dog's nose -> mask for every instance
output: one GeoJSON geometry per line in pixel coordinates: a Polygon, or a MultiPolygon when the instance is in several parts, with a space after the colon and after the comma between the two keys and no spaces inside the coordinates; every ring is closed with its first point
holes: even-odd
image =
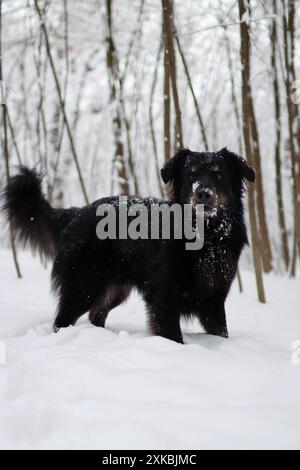
{"type": "Polygon", "coordinates": [[[213,191],[209,190],[211,189],[203,188],[199,189],[197,192],[197,196],[200,204],[204,204],[205,205],[210,203],[213,197],[213,191]]]}

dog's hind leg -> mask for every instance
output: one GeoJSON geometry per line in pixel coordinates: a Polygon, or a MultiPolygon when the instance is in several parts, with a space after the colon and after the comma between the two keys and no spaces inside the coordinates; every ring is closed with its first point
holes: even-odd
{"type": "Polygon", "coordinates": [[[104,327],[106,319],[110,311],[115,308],[119,305],[126,300],[130,293],[132,288],[130,285],[113,285],[108,287],[98,296],[96,301],[90,310],[89,317],[92,324],[98,327],[104,327]]]}
{"type": "Polygon", "coordinates": [[[55,320],[53,328],[55,332],[61,328],[65,328],[75,324],[79,317],[86,313],[89,309],[94,300],[93,296],[87,292],[84,294],[80,293],[76,293],[75,290],[72,292],[63,292],[60,297],[57,314],[55,320]]]}
{"type": "Polygon", "coordinates": [[[64,254],[55,261],[52,273],[52,281],[53,289],[57,291],[59,302],[56,316],[53,328],[56,332],[61,328],[70,326],[75,324],[79,317],[88,312],[96,301],[99,289],[99,276],[95,267],[90,263],[83,264],[81,257],[71,257],[69,253],[64,254]]]}

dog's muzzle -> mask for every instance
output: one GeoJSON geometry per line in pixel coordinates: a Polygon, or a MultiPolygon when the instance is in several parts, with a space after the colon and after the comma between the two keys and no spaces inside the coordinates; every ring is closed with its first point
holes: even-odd
{"type": "Polygon", "coordinates": [[[191,202],[194,205],[198,204],[202,204],[204,207],[204,214],[207,216],[211,214],[217,207],[217,195],[212,189],[204,187],[196,183],[193,186],[193,188],[191,202]]]}

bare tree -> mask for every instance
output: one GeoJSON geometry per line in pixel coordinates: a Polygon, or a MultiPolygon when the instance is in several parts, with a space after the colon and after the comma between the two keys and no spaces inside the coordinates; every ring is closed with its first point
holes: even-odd
{"type": "MultiPolygon", "coordinates": [[[[65,123],[63,117],[62,120],[59,112],[57,122],[54,120],[54,130],[56,127],[56,138],[53,139],[54,153],[55,156],[51,165],[53,174],[52,183],[48,183],[48,199],[50,204],[54,198],[57,200],[56,204],[62,205],[64,197],[64,190],[61,178],[59,176],[58,172],[65,128],[65,123]]],[[[69,50],[69,23],[68,0],[63,0],[63,12],[64,36],[64,46],[58,50],[58,55],[60,59],[64,58],[65,64],[65,74],[63,86],[63,100],[66,107],[69,76],[70,69],[69,50]]],[[[70,163],[70,159],[66,159],[66,163],[70,163]]],[[[58,111],[59,107],[57,107],[58,111]]]]}
{"type": "MultiPolygon", "coordinates": [[[[256,173],[256,202],[258,219],[259,237],[259,243],[264,271],[269,273],[272,269],[272,253],[270,240],[266,216],[264,197],[264,193],[262,177],[261,159],[260,142],[252,94],[251,79],[251,42],[249,38],[249,73],[248,94],[247,102],[249,107],[248,109],[247,124],[250,128],[250,133],[252,144],[252,149],[253,163],[256,173]]],[[[251,17],[250,0],[244,0],[243,7],[250,20],[251,17]]],[[[251,32],[249,24],[244,18],[240,18],[242,23],[247,22],[246,27],[246,32],[250,39],[251,32]]]]}
{"type": "Polygon", "coordinates": [[[46,77],[48,69],[48,57],[46,54],[43,61],[43,31],[40,29],[37,40],[37,52],[34,51],[33,56],[35,67],[39,92],[39,97],[36,116],[36,127],[37,147],[40,165],[46,177],[47,187],[47,196],[49,197],[51,194],[49,183],[48,160],[48,130],[46,121],[45,100],[45,91],[46,77]]]}
{"type": "Polygon", "coordinates": [[[257,181],[256,186],[256,199],[259,228],[259,243],[262,256],[263,269],[267,273],[272,270],[272,254],[269,233],[267,222],[264,198],[264,193],[262,177],[261,158],[260,144],[259,140],[258,129],[254,109],[252,95],[250,90],[250,98],[249,105],[251,110],[249,117],[250,118],[249,122],[251,126],[251,136],[253,143],[253,151],[254,161],[253,161],[256,173],[256,177],[257,181]]]}
{"type": "MultiPolygon", "coordinates": [[[[7,181],[9,181],[10,175],[9,156],[8,149],[7,123],[7,111],[6,96],[5,87],[3,79],[2,52],[2,0],[0,0],[0,85],[1,89],[0,92],[0,96],[2,111],[2,118],[4,135],[3,142],[3,153],[5,162],[5,166],[6,174],[7,181]]],[[[10,239],[13,257],[14,263],[16,270],[18,278],[22,277],[18,261],[16,248],[15,241],[15,236],[10,226],[10,239]]]]}
{"type": "Polygon", "coordinates": [[[51,49],[44,17],[41,11],[37,0],[34,0],[35,7],[40,20],[40,24],[45,38],[45,45],[51,68],[57,91],[60,105],[63,115],[63,117],[68,135],[73,157],[78,175],[85,202],[88,204],[88,197],[78,158],[68,118],[65,110],[65,106],[64,102],[61,88],[56,70],[52,56],[51,49]]]}
{"type": "MultiPolygon", "coordinates": [[[[183,147],[183,137],[181,115],[181,111],[179,102],[179,98],[177,84],[176,59],[174,44],[174,24],[173,5],[172,0],[162,0],[163,18],[164,27],[165,49],[165,56],[167,56],[167,60],[169,71],[169,80],[171,83],[174,106],[176,119],[175,130],[175,134],[176,147],[183,147]]],[[[167,83],[164,84],[167,86],[167,83]]]]}
{"type": "Polygon", "coordinates": [[[153,150],[155,161],[155,168],[158,185],[161,197],[163,194],[163,187],[161,178],[160,173],[160,167],[159,162],[157,145],[157,141],[155,133],[154,121],[153,112],[153,104],[157,82],[158,76],[158,71],[160,59],[163,47],[163,43],[162,38],[159,43],[154,69],[153,77],[150,94],[149,111],[149,120],[151,137],[153,150]]]}
{"type": "Polygon", "coordinates": [[[20,151],[17,143],[17,139],[16,139],[14,127],[11,120],[9,110],[6,106],[7,123],[10,131],[13,144],[16,154],[19,165],[22,165],[22,161],[20,151]]]}
{"type": "MultiPolygon", "coordinates": [[[[241,43],[241,47],[240,51],[242,68],[242,98],[243,120],[243,130],[246,154],[251,165],[254,165],[255,154],[254,143],[252,139],[251,121],[253,109],[252,104],[250,82],[250,40],[249,27],[246,21],[244,20],[248,7],[246,0],[239,0],[240,29],[241,43]]],[[[250,186],[248,187],[248,201],[250,224],[252,249],[253,259],[256,277],[256,280],[259,302],[266,302],[263,280],[261,260],[261,256],[259,246],[259,241],[256,214],[256,207],[255,188],[250,186]]]]}
{"type": "Polygon", "coordinates": [[[278,13],[277,8],[277,0],[273,0],[273,13],[275,18],[271,27],[271,62],[273,82],[274,105],[275,121],[275,158],[276,180],[276,192],[277,210],[279,226],[281,246],[282,255],[286,269],[288,269],[290,260],[289,254],[288,241],[284,209],[282,183],[281,158],[282,133],[281,124],[280,86],[279,83],[277,58],[278,44],[278,31],[276,18],[278,13]]]}
{"type": "Polygon", "coordinates": [[[119,67],[117,55],[113,37],[112,12],[112,8],[113,0],[106,0],[107,35],[106,41],[107,47],[106,59],[109,83],[110,91],[110,100],[113,116],[112,120],[115,143],[114,142],[115,147],[113,163],[113,173],[116,168],[121,194],[126,195],[129,193],[129,186],[125,160],[124,144],[122,138],[123,131],[122,126],[122,107],[120,101],[120,86],[119,67]]]}
{"type": "MultiPolygon", "coordinates": [[[[231,91],[231,97],[234,113],[236,120],[236,124],[238,133],[238,137],[239,151],[241,155],[243,150],[242,141],[242,129],[240,113],[239,108],[238,101],[236,93],[237,87],[233,62],[232,57],[230,42],[228,34],[228,27],[224,25],[224,36],[228,65],[230,77],[231,91]]],[[[221,18],[219,18],[219,23],[222,24],[221,18]]],[[[219,0],[220,8],[221,6],[221,0],[219,0]]]]}
{"type": "Polygon", "coordinates": [[[284,53],[285,65],[285,78],[286,100],[288,119],[289,145],[291,160],[291,165],[293,185],[294,215],[294,239],[291,269],[291,275],[295,277],[296,271],[297,249],[300,256],[300,148],[297,148],[298,141],[296,132],[299,131],[297,119],[297,107],[292,100],[292,86],[295,79],[294,53],[295,19],[295,6],[294,1],[288,0],[282,0],[283,20],[284,53]]]}
{"type": "Polygon", "coordinates": [[[122,110],[122,116],[125,128],[127,145],[128,157],[128,163],[130,171],[133,181],[134,193],[138,194],[140,193],[138,177],[137,176],[133,154],[132,148],[131,135],[131,124],[130,120],[127,116],[124,95],[124,86],[129,66],[133,48],[135,41],[139,42],[138,41],[141,33],[142,23],[142,17],[144,9],[145,0],[141,0],[140,6],[137,18],[137,26],[133,29],[129,43],[127,52],[125,58],[125,64],[123,73],[119,77],[119,97],[122,110]]]}
{"type": "Polygon", "coordinates": [[[194,105],[196,113],[200,128],[200,130],[204,147],[204,148],[207,152],[209,149],[208,141],[203,119],[199,104],[197,99],[196,96],[188,66],[179,38],[177,33],[176,32],[175,37],[175,38],[178,49],[182,62],[190,90],[192,95],[194,105]]]}
{"type": "Polygon", "coordinates": [[[166,31],[165,20],[163,16],[163,26],[164,48],[164,79],[163,92],[164,114],[164,157],[165,161],[169,160],[171,156],[171,141],[170,118],[171,105],[170,96],[170,66],[168,48],[168,43],[166,31]]]}

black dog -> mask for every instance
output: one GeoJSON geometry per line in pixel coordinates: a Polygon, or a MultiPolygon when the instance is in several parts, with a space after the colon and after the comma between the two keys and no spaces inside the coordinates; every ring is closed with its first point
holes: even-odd
{"type": "MultiPolygon", "coordinates": [[[[20,240],[30,242],[31,246],[40,250],[44,255],[54,258],[52,277],[53,286],[59,297],[58,310],[54,325],[54,330],[74,324],[80,316],[89,310],[91,323],[104,327],[108,313],[127,298],[132,288],[137,288],[146,302],[151,332],[182,343],[180,316],[197,316],[207,333],[228,338],[224,303],[236,273],[238,261],[243,247],[247,242],[242,200],[245,179],[254,182],[255,174],[244,159],[225,149],[215,153],[197,153],[186,149],[178,152],[161,170],[162,178],[168,189],[169,204],[204,204],[205,216],[205,240],[203,248],[197,251],[186,251],[185,240],[139,239],[114,239],[100,240],[96,234],[97,217],[96,210],[99,204],[108,203],[117,205],[117,198],[103,198],[83,208],[53,209],[42,195],[40,177],[33,171],[23,168],[19,174],[11,178],[5,190],[5,209],[12,228],[20,240]]],[[[150,209],[155,200],[128,197],[127,209],[138,201],[150,209]]]]}

